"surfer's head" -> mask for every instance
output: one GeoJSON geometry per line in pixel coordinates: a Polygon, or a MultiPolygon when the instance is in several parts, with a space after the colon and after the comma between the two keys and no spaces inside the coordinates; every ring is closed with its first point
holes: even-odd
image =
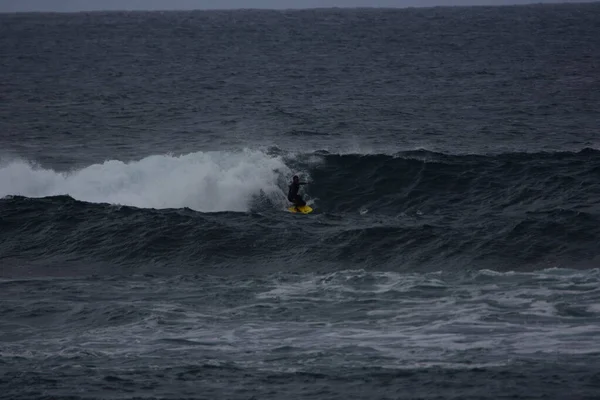
{"type": "Polygon", "coordinates": [[[299,177],[296,175],[294,176],[293,177],[293,182],[297,182],[299,181],[299,177]]]}

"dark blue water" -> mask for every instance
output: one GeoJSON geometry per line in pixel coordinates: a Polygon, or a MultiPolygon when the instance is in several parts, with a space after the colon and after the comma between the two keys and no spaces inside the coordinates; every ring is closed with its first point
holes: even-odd
{"type": "Polygon", "coordinates": [[[600,397],[600,140],[600,44],[598,3],[543,6],[348,10],[0,14],[0,397],[10,399],[64,398],[331,399],[594,399],[600,397]],[[307,216],[287,213],[286,186],[295,173],[310,183],[301,192],[315,211],[307,216]]]}

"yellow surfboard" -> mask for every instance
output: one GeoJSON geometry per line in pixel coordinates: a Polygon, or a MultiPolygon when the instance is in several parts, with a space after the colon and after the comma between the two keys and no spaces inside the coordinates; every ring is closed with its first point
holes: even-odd
{"type": "Polygon", "coordinates": [[[307,214],[313,211],[313,210],[310,206],[306,205],[302,206],[296,207],[295,206],[289,207],[288,210],[293,213],[300,213],[307,214]]]}

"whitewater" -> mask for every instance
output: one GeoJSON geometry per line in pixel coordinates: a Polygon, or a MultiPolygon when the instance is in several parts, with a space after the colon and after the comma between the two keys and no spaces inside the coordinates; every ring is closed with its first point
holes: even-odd
{"type": "Polygon", "coordinates": [[[271,156],[259,150],[245,150],[238,151],[209,151],[178,155],[153,155],[137,161],[126,162],[112,160],[67,172],[59,172],[41,167],[35,163],[21,160],[0,164],[0,197],[15,195],[35,198],[51,196],[67,195],[77,200],[93,203],[106,203],[144,208],[164,209],[171,208],[189,208],[196,211],[205,212],[236,211],[241,212],[248,211],[255,199],[261,195],[284,206],[286,201],[281,182],[291,180],[292,171],[280,156],[271,156]]]}

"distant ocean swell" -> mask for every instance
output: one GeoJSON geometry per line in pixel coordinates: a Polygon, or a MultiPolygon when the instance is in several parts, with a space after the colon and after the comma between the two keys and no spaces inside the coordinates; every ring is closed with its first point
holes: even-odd
{"type": "Polygon", "coordinates": [[[287,157],[260,151],[197,153],[180,156],[154,156],[130,163],[111,161],[63,174],[22,161],[5,162],[0,169],[2,236],[0,247],[6,261],[54,258],[58,260],[87,259],[130,266],[166,264],[185,269],[231,266],[241,262],[277,267],[295,257],[289,268],[307,269],[316,261],[398,270],[480,267],[507,269],[520,268],[593,266],[597,264],[599,228],[598,208],[600,189],[597,178],[600,167],[600,152],[588,149],[573,153],[506,154],[495,156],[452,156],[422,151],[400,153],[393,155],[330,154],[321,152],[287,157]],[[309,180],[305,195],[316,211],[312,215],[299,218],[285,212],[285,185],[294,172],[309,180]]]}

